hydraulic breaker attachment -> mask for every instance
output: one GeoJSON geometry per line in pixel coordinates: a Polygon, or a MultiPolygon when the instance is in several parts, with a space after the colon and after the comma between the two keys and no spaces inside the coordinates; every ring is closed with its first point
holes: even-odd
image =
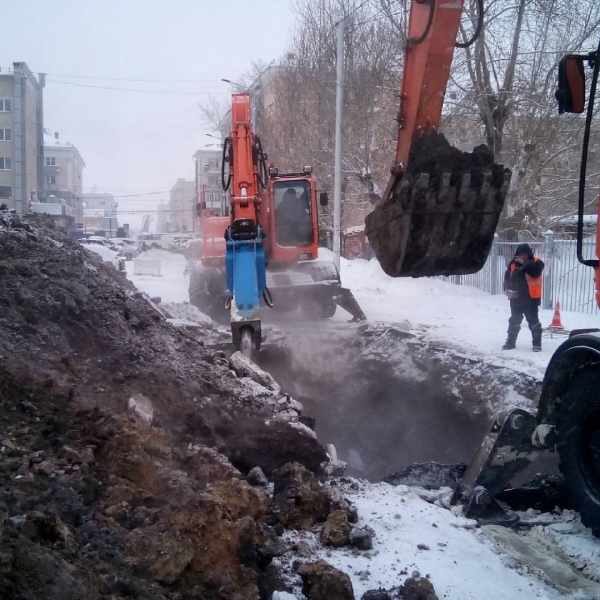
{"type": "Polygon", "coordinates": [[[231,300],[231,325],[234,344],[239,347],[242,341],[250,338],[259,347],[262,339],[261,335],[260,320],[256,317],[260,307],[260,299],[265,291],[266,283],[266,264],[262,229],[250,220],[241,220],[235,222],[226,232],[226,278],[231,300]],[[245,334],[244,329],[248,330],[245,334]]]}
{"type": "Polygon", "coordinates": [[[392,277],[413,276],[456,275],[474,273],[482,268],[488,256],[509,186],[512,172],[494,163],[491,151],[485,146],[477,147],[473,153],[464,153],[451,146],[440,133],[426,133],[412,144],[407,170],[392,177],[387,198],[367,216],[365,230],[376,256],[385,272],[392,277]]]}
{"type": "Polygon", "coordinates": [[[236,320],[232,317],[231,325],[233,345],[235,349],[240,351],[246,356],[250,358],[253,346],[260,351],[262,340],[262,335],[261,322],[259,319],[253,320],[236,320]]]}
{"type": "Polygon", "coordinates": [[[498,415],[467,469],[452,497],[451,504],[463,506],[465,517],[477,518],[494,512],[495,496],[508,487],[512,479],[524,470],[543,451],[532,444],[532,437],[536,428],[536,421],[533,415],[521,409],[514,409],[506,414],[498,415]]]}

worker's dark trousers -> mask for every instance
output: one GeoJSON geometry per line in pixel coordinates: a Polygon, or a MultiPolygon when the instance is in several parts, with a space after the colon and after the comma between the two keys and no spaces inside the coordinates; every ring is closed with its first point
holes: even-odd
{"type": "Polygon", "coordinates": [[[539,305],[535,302],[510,302],[511,316],[509,319],[509,340],[516,341],[523,318],[525,317],[532,335],[533,346],[541,346],[542,325],[539,320],[539,305]]]}
{"type": "Polygon", "coordinates": [[[511,316],[509,319],[509,327],[520,327],[524,316],[531,331],[539,322],[539,306],[533,302],[521,303],[510,302],[511,316]]]}

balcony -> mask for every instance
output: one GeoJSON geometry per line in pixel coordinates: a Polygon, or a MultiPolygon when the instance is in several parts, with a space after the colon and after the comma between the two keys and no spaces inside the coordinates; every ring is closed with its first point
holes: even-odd
{"type": "Polygon", "coordinates": [[[36,214],[47,214],[51,216],[56,216],[75,217],[75,209],[72,207],[60,202],[47,202],[43,203],[37,202],[35,203],[31,203],[31,211],[36,214]]]}

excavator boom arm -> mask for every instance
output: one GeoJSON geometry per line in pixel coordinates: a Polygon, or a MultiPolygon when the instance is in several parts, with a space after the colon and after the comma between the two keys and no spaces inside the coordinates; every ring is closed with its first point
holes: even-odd
{"type": "Polygon", "coordinates": [[[263,153],[258,139],[252,129],[249,93],[232,95],[232,130],[224,145],[230,169],[228,185],[231,191],[230,225],[225,232],[226,246],[226,280],[230,295],[231,325],[234,344],[248,355],[253,342],[259,348],[262,340],[261,323],[259,316],[260,300],[266,289],[266,263],[260,207],[261,199],[259,195],[262,185],[260,177],[261,167],[265,170],[263,153]]]}
{"type": "Polygon", "coordinates": [[[409,21],[409,35],[406,46],[398,122],[397,149],[391,177],[379,205],[367,216],[365,230],[375,254],[385,272],[392,277],[409,276],[413,277],[469,274],[480,270],[486,261],[508,189],[511,172],[494,163],[493,153],[486,146],[480,146],[471,154],[462,152],[450,146],[438,130],[460,25],[463,0],[412,0],[409,21]]]}
{"type": "MultiPolygon", "coordinates": [[[[449,78],[464,0],[418,2],[414,0],[411,7],[407,44],[405,49],[404,70],[401,86],[401,101],[398,116],[398,132],[395,171],[401,172],[407,167],[410,151],[414,138],[426,132],[439,129],[443,103],[449,78]]],[[[395,177],[391,178],[388,188],[393,189],[395,177]]]]}

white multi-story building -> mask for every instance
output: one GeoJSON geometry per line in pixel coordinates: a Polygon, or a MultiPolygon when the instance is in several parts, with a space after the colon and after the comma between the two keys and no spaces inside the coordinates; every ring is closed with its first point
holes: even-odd
{"type": "MultiPolygon", "coordinates": [[[[82,194],[83,210],[83,223],[85,231],[89,233],[94,231],[105,230],[106,218],[117,219],[117,213],[118,203],[112,194],[102,193],[86,193],[82,194]]],[[[116,226],[112,228],[116,231],[116,226]]]]}
{"type": "Polygon", "coordinates": [[[45,134],[44,139],[44,157],[45,193],[42,202],[31,204],[33,212],[49,214],[63,226],[83,228],[82,179],[82,172],[85,164],[76,147],[68,142],[61,142],[57,132],[53,135],[45,134]]]}

